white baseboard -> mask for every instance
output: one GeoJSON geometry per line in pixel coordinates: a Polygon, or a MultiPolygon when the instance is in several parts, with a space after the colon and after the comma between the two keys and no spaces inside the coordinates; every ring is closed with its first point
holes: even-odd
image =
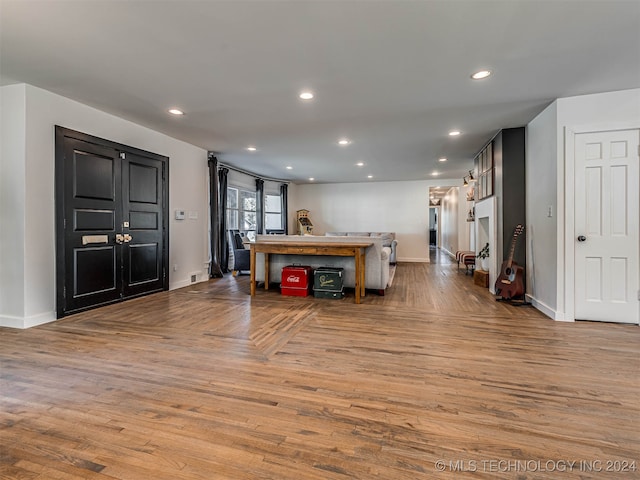
{"type": "Polygon", "coordinates": [[[25,329],[48,323],[52,322],[56,320],[56,314],[53,312],[47,312],[40,314],[27,317],[4,316],[0,316],[0,327],[16,328],[21,329],[25,329]]]}
{"type": "Polygon", "coordinates": [[[455,259],[455,253],[450,252],[450,251],[443,247],[440,247],[441,252],[443,252],[449,255],[450,256],[455,259]]]}
{"type": "Polygon", "coordinates": [[[525,299],[530,302],[532,306],[540,311],[552,319],[556,321],[573,322],[572,320],[565,319],[564,314],[555,310],[544,303],[527,294],[525,299]]]}
{"type": "Polygon", "coordinates": [[[172,282],[170,282],[169,286],[169,290],[173,290],[186,287],[200,283],[208,280],[208,276],[203,275],[199,275],[197,280],[195,282],[191,282],[189,278],[172,282]]]}
{"type": "Polygon", "coordinates": [[[430,262],[429,258],[425,258],[419,257],[415,258],[409,257],[400,258],[400,256],[397,260],[398,262],[419,263],[430,263],[430,262]]]}

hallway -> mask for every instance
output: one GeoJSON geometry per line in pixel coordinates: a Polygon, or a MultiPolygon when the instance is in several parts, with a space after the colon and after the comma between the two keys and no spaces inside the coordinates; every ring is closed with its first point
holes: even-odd
{"type": "Polygon", "coordinates": [[[434,264],[445,265],[452,264],[456,264],[455,260],[447,253],[441,250],[440,248],[430,244],[429,249],[430,264],[434,264]]]}

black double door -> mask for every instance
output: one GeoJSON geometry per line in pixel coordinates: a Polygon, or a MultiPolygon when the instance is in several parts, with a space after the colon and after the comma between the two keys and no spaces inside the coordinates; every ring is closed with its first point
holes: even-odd
{"type": "Polygon", "coordinates": [[[167,265],[168,261],[167,196],[168,158],[56,126],[56,201],[57,223],[57,312],[59,316],[141,295],[168,289],[167,265]]]}

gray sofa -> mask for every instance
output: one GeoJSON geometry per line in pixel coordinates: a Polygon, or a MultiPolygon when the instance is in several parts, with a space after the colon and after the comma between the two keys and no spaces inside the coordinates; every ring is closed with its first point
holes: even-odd
{"type": "MultiPolygon", "coordinates": [[[[389,259],[391,251],[390,247],[383,245],[383,239],[378,237],[348,236],[308,236],[286,235],[257,235],[256,241],[273,241],[292,242],[355,243],[365,241],[373,244],[365,250],[365,288],[375,290],[382,295],[389,283],[390,269],[389,259]]],[[[282,268],[291,264],[308,265],[314,268],[327,266],[344,268],[343,283],[345,287],[355,288],[355,263],[353,257],[302,255],[288,255],[270,254],[269,275],[270,281],[280,283],[281,279],[282,268]]],[[[255,279],[260,282],[264,282],[264,255],[259,252],[256,256],[256,270],[255,279]]]]}
{"type": "Polygon", "coordinates": [[[390,258],[389,260],[392,265],[396,264],[397,260],[396,251],[397,242],[395,238],[395,232],[326,232],[324,236],[344,236],[353,237],[351,236],[366,237],[381,238],[383,241],[383,246],[388,246],[391,250],[390,258]]]}

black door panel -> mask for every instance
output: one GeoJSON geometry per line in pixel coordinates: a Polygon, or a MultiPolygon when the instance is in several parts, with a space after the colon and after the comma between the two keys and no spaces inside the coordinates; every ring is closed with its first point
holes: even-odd
{"type": "Polygon", "coordinates": [[[120,177],[120,160],[117,150],[75,139],[66,139],[64,147],[65,160],[64,165],[65,180],[64,211],[65,270],[64,289],[66,294],[65,309],[70,312],[91,306],[111,302],[121,298],[122,284],[120,269],[122,252],[115,243],[116,225],[120,222],[121,209],[116,198],[121,196],[121,188],[118,182],[120,177]]]}
{"type": "Polygon", "coordinates": [[[161,290],[163,285],[162,272],[163,233],[162,225],[163,201],[162,193],[163,177],[163,162],[142,156],[127,153],[123,165],[123,207],[125,214],[124,221],[130,224],[125,230],[131,237],[127,244],[124,259],[124,270],[126,274],[123,292],[125,296],[134,296],[145,292],[161,290]]]}
{"type": "Polygon", "coordinates": [[[118,153],[112,150],[104,150],[90,144],[81,144],[74,142],[76,147],[73,151],[73,174],[74,198],[78,199],[83,198],[91,198],[114,201],[115,200],[116,190],[115,182],[117,173],[115,164],[119,159],[110,155],[118,153]]]}
{"type": "Polygon", "coordinates": [[[74,231],[109,231],[115,231],[115,210],[74,209],[74,231]]]}
{"type": "Polygon", "coordinates": [[[129,252],[129,265],[128,286],[131,287],[144,283],[158,281],[160,278],[156,260],[159,254],[158,244],[130,244],[128,248],[129,252]]]}
{"type": "Polygon", "coordinates": [[[116,250],[114,246],[108,245],[103,247],[98,247],[78,248],[74,250],[74,259],[73,270],[74,274],[73,283],[73,299],[75,300],[88,295],[95,296],[101,295],[103,302],[112,298],[116,298],[120,295],[115,291],[117,286],[116,250]]]}

